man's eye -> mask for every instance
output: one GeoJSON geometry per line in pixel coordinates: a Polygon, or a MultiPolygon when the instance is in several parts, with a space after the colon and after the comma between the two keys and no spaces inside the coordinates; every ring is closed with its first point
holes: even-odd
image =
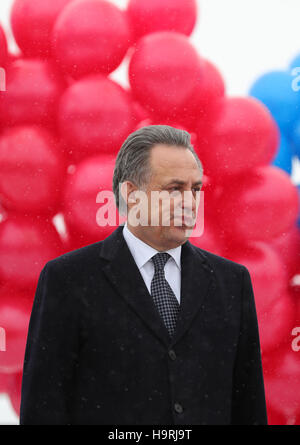
{"type": "MultiPolygon", "coordinates": [[[[169,191],[178,190],[180,190],[180,187],[176,186],[169,188],[169,191]]],[[[201,188],[200,187],[196,187],[192,189],[195,191],[201,191],[201,188]]]]}
{"type": "Polygon", "coordinates": [[[177,186],[173,187],[169,187],[167,190],[166,188],[167,192],[173,192],[175,190],[179,190],[180,187],[175,187],[177,186]]]}

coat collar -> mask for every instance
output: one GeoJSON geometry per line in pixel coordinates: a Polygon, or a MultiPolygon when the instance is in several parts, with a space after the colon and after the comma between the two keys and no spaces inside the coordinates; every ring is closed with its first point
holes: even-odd
{"type": "Polygon", "coordinates": [[[177,343],[187,330],[201,307],[201,303],[211,288],[213,288],[214,278],[214,273],[205,253],[202,249],[194,247],[188,240],[182,245],[181,256],[181,301],[175,333],[171,339],[162,319],[157,311],[156,307],[130,251],[122,233],[124,225],[120,225],[105,239],[101,243],[100,256],[109,262],[102,268],[107,278],[115,289],[126,301],[147,326],[158,338],[165,345],[169,347],[177,343]]]}

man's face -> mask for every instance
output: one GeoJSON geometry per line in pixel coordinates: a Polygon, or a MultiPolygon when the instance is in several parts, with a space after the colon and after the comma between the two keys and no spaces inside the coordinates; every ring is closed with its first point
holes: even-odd
{"type": "MultiPolygon", "coordinates": [[[[198,210],[199,198],[202,182],[202,176],[197,163],[192,153],[187,149],[183,147],[160,145],[156,145],[151,150],[150,161],[152,176],[145,191],[147,198],[142,204],[139,200],[139,207],[144,206],[148,211],[142,213],[146,216],[142,223],[135,227],[131,227],[132,231],[144,241],[160,250],[165,250],[176,247],[184,243],[190,235],[195,225],[195,220],[198,210]]],[[[128,216],[128,222],[130,225],[130,210],[128,216]]]]}

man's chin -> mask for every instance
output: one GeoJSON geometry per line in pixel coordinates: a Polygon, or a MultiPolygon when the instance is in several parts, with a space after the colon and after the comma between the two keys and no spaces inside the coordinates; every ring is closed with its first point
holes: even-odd
{"type": "Polygon", "coordinates": [[[193,226],[191,227],[183,225],[179,226],[180,225],[176,226],[175,225],[171,227],[170,230],[174,236],[174,237],[178,238],[185,239],[189,238],[192,233],[194,228],[193,226]]]}

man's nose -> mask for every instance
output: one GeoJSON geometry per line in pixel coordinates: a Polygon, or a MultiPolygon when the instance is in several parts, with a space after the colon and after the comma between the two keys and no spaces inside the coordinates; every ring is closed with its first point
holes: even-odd
{"type": "Polygon", "coordinates": [[[182,214],[184,214],[188,217],[194,217],[196,213],[196,200],[192,192],[190,191],[186,191],[183,193],[181,206],[182,210],[181,209],[182,214]]]}
{"type": "Polygon", "coordinates": [[[187,211],[195,212],[196,211],[198,202],[197,201],[199,200],[197,192],[195,195],[192,190],[191,192],[190,190],[185,192],[184,193],[183,201],[184,207],[187,211]]]}

